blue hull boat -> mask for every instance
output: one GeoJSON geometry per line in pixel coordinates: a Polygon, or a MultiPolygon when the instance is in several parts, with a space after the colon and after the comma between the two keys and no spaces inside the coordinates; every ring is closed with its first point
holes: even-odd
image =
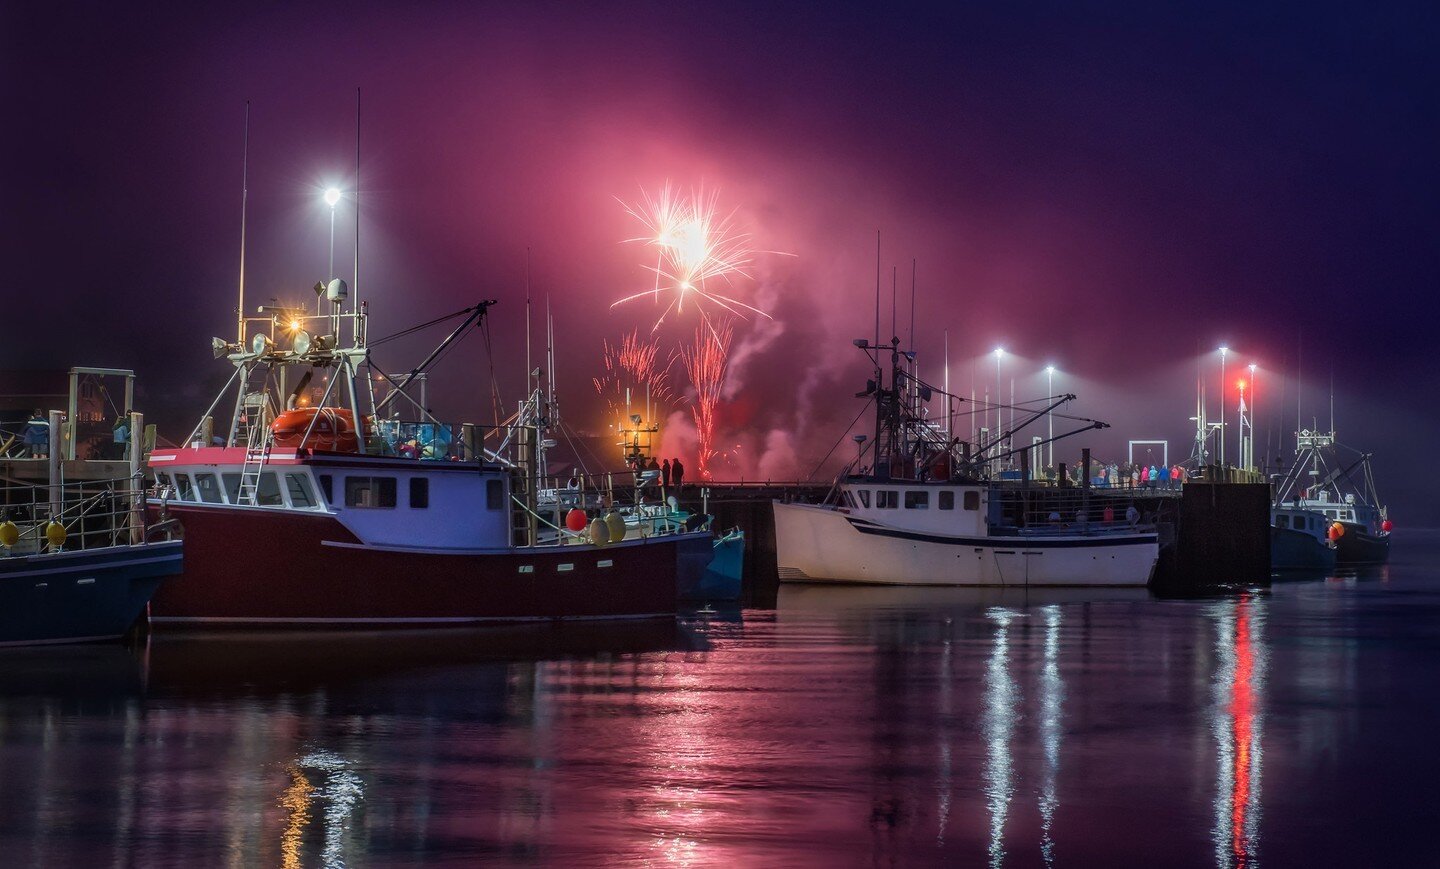
{"type": "Polygon", "coordinates": [[[164,579],[180,574],[182,566],[182,540],[75,550],[0,556],[0,646],[97,641],[120,638],[141,615],[164,579]]]}
{"type": "Polygon", "coordinates": [[[734,601],[740,598],[742,590],[742,576],[744,545],[744,532],[737,529],[715,539],[708,561],[700,570],[682,571],[678,597],[683,601],[734,601]]]}

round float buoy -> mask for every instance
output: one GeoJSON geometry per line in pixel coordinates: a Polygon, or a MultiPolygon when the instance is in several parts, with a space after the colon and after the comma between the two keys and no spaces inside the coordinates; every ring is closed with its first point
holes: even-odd
{"type": "Polygon", "coordinates": [[[599,546],[607,545],[610,541],[609,528],[605,521],[601,518],[597,518],[589,524],[589,534],[592,544],[599,546]]]}
{"type": "Polygon", "coordinates": [[[1384,519],[1381,524],[1381,528],[1382,532],[1389,533],[1393,530],[1393,522],[1388,519],[1384,519]]]}
{"type": "Polygon", "coordinates": [[[587,524],[587,516],[585,511],[579,508],[572,508],[566,515],[565,522],[567,529],[573,532],[580,532],[584,530],[587,524]]]}
{"type": "Polygon", "coordinates": [[[609,530],[609,538],[611,542],[618,542],[624,539],[626,535],[626,525],[622,516],[616,512],[610,512],[603,518],[609,530]]]}
{"type": "Polygon", "coordinates": [[[1337,522],[1332,524],[1328,530],[1328,538],[1332,541],[1338,541],[1344,534],[1344,526],[1337,522]]]}
{"type": "Polygon", "coordinates": [[[64,545],[67,535],[64,526],[58,522],[52,520],[45,526],[45,536],[51,547],[57,549],[64,545]]]}
{"type": "Polygon", "coordinates": [[[13,521],[6,520],[0,523],[0,544],[7,548],[15,546],[19,539],[19,530],[13,521]]]}

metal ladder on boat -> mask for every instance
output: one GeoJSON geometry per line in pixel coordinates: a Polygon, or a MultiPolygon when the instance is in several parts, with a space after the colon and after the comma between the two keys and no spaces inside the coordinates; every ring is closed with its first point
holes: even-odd
{"type": "Polygon", "coordinates": [[[526,474],[511,472],[510,477],[512,499],[510,512],[511,518],[511,539],[513,544],[518,546],[530,544],[530,518],[524,506],[528,502],[528,489],[526,474]]]}
{"type": "MultiPolygon", "coordinates": [[[[246,428],[246,458],[243,466],[238,492],[238,504],[254,506],[258,504],[258,487],[262,470],[270,454],[271,442],[267,428],[264,424],[264,406],[260,405],[246,408],[256,415],[257,419],[247,419],[246,428]]],[[[247,405],[251,396],[247,396],[247,405]]],[[[263,392],[260,396],[263,403],[263,392]]]]}

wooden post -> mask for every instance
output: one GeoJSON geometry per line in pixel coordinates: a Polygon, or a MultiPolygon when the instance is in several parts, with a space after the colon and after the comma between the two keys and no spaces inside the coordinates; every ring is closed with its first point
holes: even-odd
{"type": "Polygon", "coordinates": [[[49,513],[52,518],[57,518],[63,508],[62,477],[62,451],[65,447],[62,429],[65,423],[65,415],[62,411],[50,410],[48,416],[48,487],[49,513]]]}
{"type": "MultiPolygon", "coordinates": [[[[144,452],[143,435],[136,435],[144,432],[144,417],[142,413],[132,411],[130,415],[129,460],[129,541],[131,545],[137,545],[144,542],[144,491],[143,470],[144,452]]],[[[205,445],[210,443],[207,430],[205,445]]]]}

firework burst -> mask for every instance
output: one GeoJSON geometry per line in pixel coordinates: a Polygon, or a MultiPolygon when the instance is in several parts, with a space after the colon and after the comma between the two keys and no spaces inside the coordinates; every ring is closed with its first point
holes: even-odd
{"type": "Polygon", "coordinates": [[[721,216],[718,211],[718,196],[701,191],[687,198],[678,195],[668,183],[655,198],[643,193],[639,203],[621,205],[644,226],[645,234],[625,241],[642,244],[655,250],[655,264],[643,266],[654,275],[653,287],[623,297],[612,303],[611,308],[648,297],[664,307],[651,329],[653,335],[671,314],[683,313],[688,302],[699,311],[703,323],[714,332],[706,306],[746,319],[746,312],[769,318],[770,314],[730,295],[735,277],[750,278],[748,270],[757,252],[749,248],[749,234],[738,231],[731,215],[721,216]]]}
{"type": "Polygon", "coordinates": [[[627,408],[627,391],[643,392],[648,402],[658,405],[670,404],[674,397],[669,378],[670,362],[662,362],[657,340],[639,338],[638,330],[634,330],[615,344],[605,340],[603,357],[604,373],[592,381],[597,393],[603,397],[612,416],[618,418],[627,408]]]}
{"type": "Polygon", "coordinates": [[[696,328],[694,343],[681,349],[680,355],[696,393],[691,409],[697,432],[698,446],[697,464],[700,479],[712,479],[711,464],[717,453],[714,446],[715,430],[715,415],[729,362],[729,349],[733,333],[733,322],[727,318],[717,322],[709,322],[696,328]]]}

